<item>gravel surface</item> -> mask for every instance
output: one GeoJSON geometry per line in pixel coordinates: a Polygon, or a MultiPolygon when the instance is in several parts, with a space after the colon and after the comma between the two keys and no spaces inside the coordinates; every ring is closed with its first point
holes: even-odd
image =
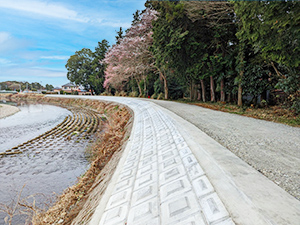
{"type": "Polygon", "coordinates": [[[300,128],[291,127],[286,125],[251,118],[238,115],[208,109],[193,105],[164,101],[150,100],[161,106],[170,110],[195,125],[211,137],[230,150],[236,155],[281,187],[297,199],[300,200],[300,128]]]}

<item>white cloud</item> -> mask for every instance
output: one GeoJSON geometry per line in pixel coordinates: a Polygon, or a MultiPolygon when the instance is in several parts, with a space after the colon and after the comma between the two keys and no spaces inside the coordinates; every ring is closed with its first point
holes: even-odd
{"type": "Polygon", "coordinates": [[[2,71],[4,67],[9,67],[17,65],[18,64],[14,63],[11,61],[5,58],[0,58],[0,66],[2,71]]]}
{"type": "Polygon", "coordinates": [[[67,8],[61,4],[57,3],[50,3],[45,1],[31,0],[0,0],[0,8],[3,8],[16,10],[31,13],[38,14],[44,16],[53,18],[71,20],[81,22],[87,22],[90,20],[89,19],[81,16],[75,11],[67,8]]]}
{"type": "Polygon", "coordinates": [[[128,23],[124,22],[111,20],[112,21],[102,21],[101,20],[100,25],[104,26],[115,27],[117,28],[122,27],[124,29],[129,28],[131,25],[131,23],[127,22],[128,23]]]}
{"type": "Polygon", "coordinates": [[[6,32],[0,32],[0,45],[2,45],[7,41],[10,39],[10,34],[6,32]]]}
{"type": "Polygon", "coordinates": [[[26,40],[21,40],[14,37],[9,33],[5,32],[0,32],[0,54],[2,53],[7,54],[9,51],[17,49],[21,49],[25,47],[30,45],[30,42],[26,40]]]}
{"type": "MultiPolygon", "coordinates": [[[[56,2],[52,2],[44,0],[0,0],[0,8],[14,10],[23,12],[28,13],[29,16],[37,15],[48,18],[60,19],[65,20],[92,24],[97,26],[101,26],[120,27],[126,28],[130,27],[131,23],[130,22],[126,22],[122,19],[117,19],[118,15],[105,11],[98,12],[100,11],[81,9],[80,13],[60,3],[56,2]]],[[[70,29],[69,24],[66,28],[70,29]]],[[[61,23],[56,25],[62,25],[61,23]]]]}
{"type": "Polygon", "coordinates": [[[4,65],[11,64],[11,61],[4,58],[0,58],[0,65],[4,65]]]}
{"type": "Polygon", "coordinates": [[[70,58],[70,56],[62,56],[56,55],[58,56],[41,56],[41,59],[45,59],[60,60],[66,60],[70,58]]]}

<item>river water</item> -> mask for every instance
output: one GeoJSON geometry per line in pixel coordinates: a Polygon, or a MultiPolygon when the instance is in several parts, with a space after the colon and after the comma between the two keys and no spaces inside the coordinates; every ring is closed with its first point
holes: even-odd
{"type": "MultiPolygon", "coordinates": [[[[84,140],[75,142],[63,140],[54,143],[51,147],[35,146],[30,147],[27,151],[21,154],[13,156],[0,157],[0,202],[8,205],[17,199],[18,193],[22,190],[22,200],[28,196],[41,193],[42,195],[36,195],[37,206],[41,206],[43,202],[49,203],[49,198],[53,197],[54,193],[61,194],[63,190],[75,183],[78,177],[84,173],[88,168],[88,161],[86,160],[84,152],[88,144],[88,140],[84,140]]],[[[66,109],[49,105],[27,105],[19,107],[21,111],[9,117],[0,120],[0,153],[36,137],[56,126],[64,120],[64,118],[72,113],[66,109]]],[[[14,216],[13,224],[24,224],[24,216],[14,216]]],[[[4,224],[5,213],[0,213],[0,224],[4,224]]]]}
{"type": "Polygon", "coordinates": [[[68,115],[71,114],[68,110],[63,108],[50,105],[43,105],[40,104],[36,105],[27,105],[19,106],[20,112],[16,113],[15,115],[0,119],[0,152],[4,152],[4,151],[16,146],[45,132],[56,126],[58,124],[68,115]]]}

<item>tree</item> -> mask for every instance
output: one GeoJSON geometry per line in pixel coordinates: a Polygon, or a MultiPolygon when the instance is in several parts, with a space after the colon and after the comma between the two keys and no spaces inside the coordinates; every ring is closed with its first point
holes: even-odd
{"type": "MultiPolygon", "coordinates": [[[[251,45],[254,52],[273,68],[274,73],[280,80],[279,86],[283,89],[289,89],[290,84],[292,87],[297,81],[300,82],[300,74],[299,76],[300,62],[299,42],[300,34],[300,6],[299,2],[293,1],[282,2],[262,1],[260,2],[235,2],[235,10],[237,17],[237,21],[239,25],[239,29],[237,33],[238,40],[245,45],[251,45]],[[292,83],[283,81],[286,80],[294,80],[292,83]],[[281,84],[289,85],[287,87],[281,86],[281,84]],[[298,72],[293,72],[298,70],[298,72]]],[[[294,95],[299,90],[299,86],[294,89],[294,95]]]]}
{"type": "Polygon", "coordinates": [[[101,93],[103,91],[104,69],[105,65],[101,64],[100,62],[104,57],[106,52],[109,47],[108,43],[105,39],[100,42],[98,42],[98,46],[95,48],[95,52],[92,52],[89,48],[84,48],[80,51],[76,51],[75,54],[70,57],[65,66],[68,70],[67,77],[70,81],[78,85],[82,85],[87,90],[91,90],[97,94],[101,93]]]}
{"type": "MultiPolygon", "coordinates": [[[[224,60],[230,52],[231,45],[236,42],[235,38],[236,28],[234,22],[234,11],[233,4],[229,2],[210,2],[188,1],[184,3],[185,7],[185,11],[188,17],[197,25],[195,26],[199,33],[203,34],[206,36],[197,40],[202,42],[205,47],[200,52],[206,52],[207,56],[203,57],[202,62],[206,65],[198,65],[203,71],[200,71],[200,78],[202,86],[204,86],[204,78],[209,77],[210,81],[210,87],[211,101],[216,101],[215,90],[215,80],[220,82],[221,101],[225,101],[225,94],[224,90],[225,82],[225,77],[221,75],[226,61],[224,60]]],[[[203,96],[205,101],[204,91],[204,87],[202,87],[203,96]]]]}
{"type": "Polygon", "coordinates": [[[152,44],[152,22],[156,17],[156,11],[147,9],[143,12],[139,21],[135,22],[127,31],[125,36],[120,40],[120,44],[115,45],[106,53],[105,58],[103,62],[107,64],[107,67],[105,71],[105,78],[104,87],[106,88],[113,87],[119,91],[123,89],[130,79],[134,79],[138,85],[139,90],[140,94],[145,93],[146,85],[146,79],[147,73],[153,69],[153,57],[149,49],[152,44]],[[144,88],[141,86],[143,80],[144,88]]]}
{"type": "Polygon", "coordinates": [[[239,39],[243,38],[249,42],[254,48],[256,52],[260,52],[264,59],[288,66],[289,67],[298,67],[300,64],[300,49],[298,40],[300,36],[300,6],[299,2],[293,1],[282,2],[264,1],[258,2],[235,2],[235,11],[241,25],[241,28],[237,35],[239,39]]]}
{"type": "Polygon", "coordinates": [[[92,66],[91,66],[93,59],[93,53],[90,49],[86,48],[83,48],[82,50],[74,52],[76,53],[70,57],[65,66],[68,70],[67,74],[67,78],[72,82],[73,82],[78,85],[81,85],[85,87],[85,89],[89,90],[90,89],[89,78],[88,80],[89,77],[92,73],[92,66]]]}
{"type": "Polygon", "coordinates": [[[116,40],[116,43],[117,45],[120,44],[120,40],[124,37],[123,35],[123,31],[121,26],[118,32],[117,30],[117,36],[115,36],[116,40]]]}
{"type": "Polygon", "coordinates": [[[98,46],[95,48],[95,52],[93,54],[93,60],[91,64],[92,69],[92,73],[90,75],[88,79],[90,85],[97,95],[105,91],[103,85],[105,78],[105,74],[104,73],[106,65],[101,61],[105,58],[105,54],[109,48],[110,47],[107,40],[105,40],[105,39],[100,42],[98,42],[98,46]]]}
{"type": "Polygon", "coordinates": [[[140,10],[136,10],[136,11],[133,15],[133,20],[131,25],[133,26],[137,24],[141,21],[141,14],[143,13],[140,13],[140,10]]]}
{"type": "Polygon", "coordinates": [[[54,88],[53,85],[46,84],[45,88],[46,86],[46,90],[50,91],[54,88]]]}
{"type": "Polygon", "coordinates": [[[153,44],[151,48],[155,59],[155,66],[164,84],[164,89],[165,99],[169,99],[169,83],[171,80],[176,82],[177,84],[172,86],[178,89],[185,89],[185,75],[190,58],[188,54],[186,54],[186,48],[187,44],[190,40],[189,30],[187,29],[189,21],[183,12],[183,3],[174,2],[163,2],[149,1],[146,3],[146,7],[153,8],[159,12],[158,18],[153,24],[153,44]]]}

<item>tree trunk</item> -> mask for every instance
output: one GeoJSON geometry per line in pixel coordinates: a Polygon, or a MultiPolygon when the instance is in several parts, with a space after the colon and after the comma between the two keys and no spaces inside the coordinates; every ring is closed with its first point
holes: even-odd
{"type": "Polygon", "coordinates": [[[195,99],[196,101],[197,96],[197,92],[195,83],[193,82],[195,81],[191,81],[190,88],[190,100],[194,101],[195,99]]]}
{"type": "Polygon", "coordinates": [[[214,85],[214,81],[213,76],[210,76],[210,88],[211,98],[211,102],[215,102],[215,93],[214,88],[215,90],[214,85]]]}
{"type": "Polygon", "coordinates": [[[238,54],[240,54],[239,58],[240,62],[239,77],[238,95],[238,106],[242,106],[243,102],[242,101],[242,83],[244,71],[244,66],[245,64],[244,59],[245,61],[244,53],[245,47],[245,43],[241,42],[240,45],[239,49],[240,53],[238,54]]]}
{"type": "Polygon", "coordinates": [[[201,99],[200,85],[198,83],[197,88],[197,101],[200,101],[201,99]]]}
{"type": "Polygon", "coordinates": [[[221,102],[225,102],[225,94],[224,90],[225,82],[223,77],[221,80],[221,85],[220,83],[221,88],[220,86],[221,91],[221,95],[220,100],[221,102]]]}
{"type": "Polygon", "coordinates": [[[163,98],[168,99],[168,85],[167,80],[165,75],[163,75],[163,73],[158,69],[160,75],[164,82],[164,91],[165,97],[163,98]]]}
{"type": "Polygon", "coordinates": [[[163,80],[164,82],[164,89],[165,99],[168,99],[169,95],[168,94],[168,83],[165,75],[161,72],[159,68],[157,68],[157,69],[159,73],[159,74],[163,80]]]}
{"type": "Polygon", "coordinates": [[[136,81],[138,86],[139,92],[139,96],[143,95],[142,94],[142,88],[140,86],[140,82],[137,78],[136,81]]]}
{"type": "Polygon", "coordinates": [[[144,97],[148,97],[147,94],[148,96],[147,90],[146,81],[146,77],[144,77],[144,97]]]}
{"type": "Polygon", "coordinates": [[[206,99],[205,96],[206,98],[205,93],[205,88],[204,81],[202,78],[200,81],[201,83],[202,97],[203,102],[206,102],[206,99]]]}
{"type": "Polygon", "coordinates": [[[231,100],[231,93],[228,93],[227,99],[227,103],[228,101],[230,104],[231,100]]]}
{"type": "Polygon", "coordinates": [[[165,95],[165,99],[168,99],[168,85],[166,77],[164,77],[164,89],[165,95]]]}
{"type": "Polygon", "coordinates": [[[242,88],[241,81],[239,82],[238,91],[238,106],[242,106],[242,88]]]}
{"type": "Polygon", "coordinates": [[[192,102],[193,98],[193,83],[191,80],[190,87],[190,99],[192,102]]]}

